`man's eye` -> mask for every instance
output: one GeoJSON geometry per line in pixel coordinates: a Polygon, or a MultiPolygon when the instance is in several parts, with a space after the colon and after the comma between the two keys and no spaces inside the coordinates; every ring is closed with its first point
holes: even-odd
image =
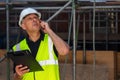
{"type": "Polygon", "coordinates": [[[28,20],[32,20],[32,18],[28,18],[28,20]]]}
{"type": "Polygon", "coordinates": [[[28,20],[39,19],[38,17],[34,17],[32,18],[28,18],[28,20]]]}
{"type": "Polygon", "coordinates": [[[34,19],[40,19],[38,17],[34,17],[34,19]]]}

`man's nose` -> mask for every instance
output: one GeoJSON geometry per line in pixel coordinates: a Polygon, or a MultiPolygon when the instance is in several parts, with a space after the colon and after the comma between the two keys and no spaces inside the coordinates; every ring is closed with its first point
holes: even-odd
{"type": "Polygon", "coordinates": [[[33,21],[37,21],[37,19],[36,18],[32,18],[33,21]]]}

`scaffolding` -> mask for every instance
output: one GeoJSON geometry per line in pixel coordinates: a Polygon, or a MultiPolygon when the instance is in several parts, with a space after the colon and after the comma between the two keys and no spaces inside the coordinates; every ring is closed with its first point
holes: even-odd
{"type": "MultiPolygon", "coordinates": [[[[72,80],[76,80],[76,51],[79,38],[78,36],[79,34],[79,29],[80,23],[78,22],[81,22],[79,13],[90,13],[88,14],[91,19],[89,25],[89,29],[90,29],[92,33],[91,34],[92,38],[89,40],[92,40],[93,49],[94,53],[94,62],[93,66],[95,70],[96,60],[95,53],[96,47],[95,49],[96,36],[96,32],[100,31],[99,30],[103,32],[103,29],[106,33],[106,39],[105,37],[106,45],[106,51],[108,48],[108,38],[109,40],[108,34],[110,30],[113,34],[118,33],[118,23],[116,22],[116,24],[115,21],[116,21],[118,21],[117,14],[118,16],[118,12],[120,12],[119,7],[120,9],[119,3],[120,5],[120,2],[110,2],[100,3],[96,3],[96,0],[91,0],[94,2],[89,2],[90,0],[85,1],[85,2],[81,0],[9,0],[2,0],[2,3],[0,5],[3,5],[0,8],[0,10],[5,10],[6,12],[6,39],[7,51],[9,51],[10,47],[9,42],[10,40],[9,38],[10,34],[9,36],[10,27],[9,29],[10,23],[10,10],[19,11],[24,8],[28,6],[35,8],[35,9],[49,11],[50,8],[51,12],[53,11],[54,14],[50,15],[51,16],[47,19],[46,17],[46,21],[50,23],[56,16],[62,12],[69,12],[70,14],[69,30],[67,38],[68,42],[69,45],[70,43],[70,39],[71,35],[73,35],[72,37],[73,43],[72,41],[73,47],[72,45],[73,57],[73,64],[72,68],[73,70],[72,77],[73,75],[72,80]],[[107,14],[103,14],[105,16],[110,16],[111,19],[116,19],[113,21],[111,21],[111,27],[112,29],[108,30],[107,25],[108,23],[105,24],[106,26],[102,28],[100,28],[100,23],[98,23],[97,28],[95,28],[96,24],[95,23],[96,17],[96,12],[108,12],[107,14]],[[40,8],[38,5],[38,4],[42,4],[40,8]],[[118,5],[114,5],[113,3],[115,3],[118,5]],[[33,6],[35,4],[37,4],[37,6],[33,6]],[[54,4],[49,4],[49,3],[53,3],[54,4]],[[34,4],[33,5],[29,5],[32,4],[34,4]],[[116,15],[116,17],[113,16],[116,15]],[[77,19],[75,18],[78,17],[77,19]],[[72,32],[73,34],[70,33],[72,32]],[[112,4],[112,6],[110,5],[112,4]],[[106,27],[107,29],[105,29],[106,27]]],[[[86,26],[87,24],[86,15],[83,15],[83,35],[80,35],[84,38],[80,39],[83,40],[83,64],[87,63],[86,62],[85,60],[86,54],[86,34],[86,26]]],[[[8,59],[7,62],[7,80],[10,80],[10,63],[8,59]]],[[[95,78],[94,79],[95,73],[93,76],[93,80],[97,80],[95,78]]],[[[99,19],[101,14],[98,14],[98,17],[99,19]]],[[[64,63],[67,63],[67,58],[66,56],[66,62],[64,63]]],[[[80,45],[82,43],[80,40],[80,45]]],[[[64,78],[62,79],[64,80],[64,78]]],[[[17,27],[17,24],[16,25],[17,27]]]]}

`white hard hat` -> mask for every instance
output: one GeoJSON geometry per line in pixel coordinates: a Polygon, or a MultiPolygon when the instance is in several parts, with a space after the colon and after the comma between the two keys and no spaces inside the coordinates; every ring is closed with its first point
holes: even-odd
{"type": "Polygon", "coordinates": [[[37,14],[40,19],[41,17],[41,13],[40,13],[36,10],[32,8],[26,8],[22,10],[19,17],[19,25],[21,28],[21,25],[23,18],[30,14],[34,13],[37,14]]]}

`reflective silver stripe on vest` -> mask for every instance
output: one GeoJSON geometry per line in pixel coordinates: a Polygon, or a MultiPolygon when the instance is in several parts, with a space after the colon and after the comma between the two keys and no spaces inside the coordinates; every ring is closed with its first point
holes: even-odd
{"type": "Polygon", "coordinates": [[[43,66],[44,65],[54,65],[52,64],[57,65],[58,65],[58,60],[55,60],[52,52],[53,52],[53,43],[50,37],[48,37],[48,44],[49,50],[48,48],[49,52],[49,60],[39,61],[39,64],[43,66]]]}
{"type": "Polygon", "coordinates": [[[55,60],[52,52],[53,52],[53,43],[50,37],[48,37],[48,41],[49,53],[49,60],[39,61],[39,64],[43,66],[46,65],[58,65],[58,60],[55,60]]]}
{"type": "Polygon", "coordinates": [[[48,37],[48,46],[49,50],[48,48],[49,52],[49,60],[54,60],[53,53],[52,54],[53,50],[53,43],[50,37],[48,37]]]}
{"type": "Polygon", "coordinates": [[[16,45],[16,51],[20,51],[21,50],[20,47],[20,43],[19,43],[17,44],[16,45]]]}
{"type": "Polygon", "coordinates": [[[43,61],[39,61],[39,63],[41,66],[48,65],[58,65],[58,60],[45,60],[43,61]]]}

